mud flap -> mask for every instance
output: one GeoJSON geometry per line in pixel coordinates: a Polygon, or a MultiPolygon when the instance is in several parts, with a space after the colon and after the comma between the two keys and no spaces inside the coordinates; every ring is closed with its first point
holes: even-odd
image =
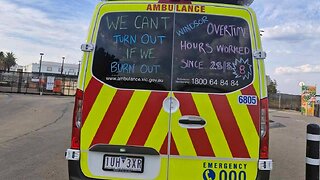
{"type": "Polygon", "coordinates": [[[258,170],[257,179],[255,180],[269,180],[270,174],[270,170],[258,170]]]}
{"type": "Polygon", "coordinates": [[[69,180],[94,180],[91,178],[89,178],[84,175],[81,170],[80,165],[80,161],[76,161],[68,160],[68,166],[69,180]]]}

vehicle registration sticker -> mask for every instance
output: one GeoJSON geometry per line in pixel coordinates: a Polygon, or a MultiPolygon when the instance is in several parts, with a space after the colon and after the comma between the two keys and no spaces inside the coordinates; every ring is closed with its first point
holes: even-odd
{"type": "Polygon", "coordinates": [[[144,169],[144,157],[133,156],[129,156],[111,155],[105,154],[103,158],[103,165],[102,169],[106,171],[124,172],[139,173],[143,173],[144,169]]]}

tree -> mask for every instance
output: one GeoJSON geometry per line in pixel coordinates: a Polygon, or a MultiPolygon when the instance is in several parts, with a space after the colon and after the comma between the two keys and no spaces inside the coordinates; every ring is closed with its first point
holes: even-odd
{"type": "Polygon", "coordinates": [[[1,50],[0,52],[0,71],[3,70],[5,70],[5,66],[4,62],[5,60],[5,56],[3,52],[1,50]]]}
{"type": "Polygon", "coordinates": [[[276,80],[270,80],[270,82],[267,87],[268,94],[276,94],[277,92],[277,84],[276,80]]]}
{"type": "Polygon", "coordinates": [[[14,52],[7,52],[5,57],[4,60],[5,69],[9,72],[11,67],[15,66],[17,64],[16,61],[17,59],[13,53],[14,52]]]}

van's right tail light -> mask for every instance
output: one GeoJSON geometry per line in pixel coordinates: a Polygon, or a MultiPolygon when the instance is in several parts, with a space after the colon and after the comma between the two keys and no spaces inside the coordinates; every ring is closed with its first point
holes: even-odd
{"type": "Polygon", "coordinates": [[[72,134],[71,145],[71,149],[80,149],[80,131],[82,120],[82,114],[83,96],[83,91],[79,89],[77,89],[75,97],[74,111],[73,115],[72,128],[72,134]]]}
{"type": "Polygon", "coordinates": [[[261,124],[260,125],[260,137],[261,141],[260,152],[260,158],[263,159],[268,159],[269,157],[269,121],[268,104],[268,99],[266,98],[262,99],[261,100],[261,105],[260,120],[261,124]]]}

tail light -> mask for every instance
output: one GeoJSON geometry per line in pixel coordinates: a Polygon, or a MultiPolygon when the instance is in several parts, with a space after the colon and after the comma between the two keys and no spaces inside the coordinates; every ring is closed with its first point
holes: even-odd
{"type": "Polygon", "coordinates": [[[71,148],[74,149],[80,149],[80,131],[82,119],[82,114],[83,96],[83,91],[77,89],[75,97],[74,111],[73,116],[72,127],[72,131],[71,148]]]}
{"type": "Polygon", "coordinates": [[[260,118],[261,122],[260,127],[260,137],[261,141],[260,152],[260,158],[263,159],[268,159],[269,155],[269,122],[268,105],[268,99],[266,98],[261,100],[261,109],[260,118]]]}

